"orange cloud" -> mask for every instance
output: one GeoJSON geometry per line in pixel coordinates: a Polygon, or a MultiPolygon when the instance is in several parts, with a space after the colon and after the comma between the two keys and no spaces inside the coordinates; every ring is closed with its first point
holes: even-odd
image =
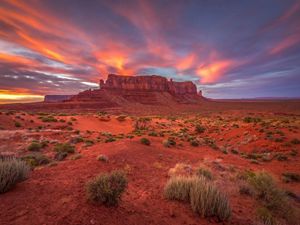
{"type": "Polygon", "coordinates": [[[296,34],[286,37],[278,43],[277,44],[277,45],[272,48],[271,49],[269,53],[273,55],[276,54],[280,53],[290,48],[300,42],[300,35],[296,34]]]}
{"type": "Polygon", "coordinates": [[[222,60],[220,61],[216,61],[207,65],[203,65],[197,68],[196,73],[200,76],[201,80],[201,83],[207,84],[205,83],[211,83],[216,81],[233,65],[233,61],[229,60],[222,60]]]}
{"type": "Polygon", "coordinates": [[[194,64],[196,60],[196,58],[195,54],[190,54],[188,55],[182,59],[178,60],[177,64],[175,65],[178,70],[183,70],[190,69],[194,64]]]}

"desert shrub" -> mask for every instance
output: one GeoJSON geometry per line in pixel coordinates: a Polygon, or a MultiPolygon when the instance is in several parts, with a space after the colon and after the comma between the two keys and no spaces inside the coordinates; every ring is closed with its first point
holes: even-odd
{"type": "Polygon", "coordinates": [[[300,182],[300,174],[291,172],[286,172],[282,174],[283,178],[284,181],[287,182],[300,182]]]}
{"type": "Polygon", "coordinates": [[[74,146],[69,144],[70,143],[57,143],[54,148],[54,151],[59,152],[73,153],[75,152],[75,148],[74,146]]]}
{"type": "Polygon", "coordinates": [[[102,154],[98,156],[97,159],[98,161],[107,162],[108,162],[108,157],[106,155],[102,155],[102,154]]]}
{"type": "Polygon", "coordinates": [[[116,119],[121,122],[126,120],[127,115],[126,117],[126,115],[121,115],[116,118],[116,119]]]}
{"type": "Polygon", "coordinates": [[[15,122],[15,127],[19,128],[20,127],[22,126],[20,122],[15,122]]]}
{"type": "Polygon", "coordinates": [[[169,138],[163,141],[163,145],[166,147],[171,147],[176,145],[176,143],[174,139],[169,137],[169,138]]]}
{"type": "Polygon", "coordinates": [[[246,123],[257,123],[261,122],[261,118],[250,117],[246,117],[242,120],[246,123]]]}
{"type": "Polygon", "coordinates": [[[55,160],[61,161],[67,157],[68,153],[66,152],[57,152],[54,157],[55,160]]]}
{"type": "Polygon", "coordinates": [[[171,200],[175,200],[184,201],[188,202],[190,198],[190,193],[191,187],[196,178],[197,177],[172,176],[168,181],[164,189],[164,195],[167,199],[171,200]]]}
{"type": "Polygon", "coordinates": [[[137,118],[139,119],[135,120],[134,126],[135,130],[147,130],[149,128],[151,120],[151,118],[145,117],[140,117],[142,118],[137,118]]]}
{"type": "Polygon", "coordinates": [[[278,161],[287,161],[288,159],[288,157],[287,156],[280,153],[275,156],[278,161]]]}
{"type": "Polygon", "coordinates": [[[300,140],[296,138],[295,138],[291,140],[291,143],[297,145],[295,144],[300,144],[300,140]]]}
{"type": "Polygon", "coordinates": [[[97,203],[103,204],[109,206],[117,205],[120,199],[122,194],[125,190],[127,186],[127,180],[126,176],[123,172],[119,171],[112,171],[114,172],[102,174],[92,179],[87,183],[86,188],[87,198],[91,201],[97,203]]]}
{"type": "Polygon", "coordinates": [[[233,149],[232,148],[231,153],[235,154],[239,154],[239,151],[235,149],[233,149]]]}
{"type": "Polygon", "coordinates": [[[255,176],[254,176],[249,179],[249,183],[254,187],[256,194],[257,198],[262,201],[263,205],[267,208],[271,210],[274,210],[283,209],[287,204],[286,194],[281,190],[278,188],[275,181],[271,175],[263,171],[264,172],[259,172],[255,173],[255,176]]]}
{"type": "Polygon", "coordinates": [[[151,133],[150,131],[148,135],[151,136],[157,137],[158,135],[158,133],[154,131],[151,131],[151,133]]]}
{"type": "Polygon", "coordinates": [[[198,145],[199,147],[199,141],[196,139],[192,139],[190,142],[191,146],[197,147],[198,145]]]}
{"type": "Polygon", "coordinates": [[[58,120],[52,116],[48,116],[44,117],[40,117],[40,118],[42,121],[43,122],[57,122],[58,120]]]}
{"type": "Polygon", "coordinates": [[[18,183],[26,179],[30,170],[29,166],[23,161],[19,160],[15,158],[7,158],[5,159],[0,159],[0,193],[4,193],[11,189],[13,187],[18,183]]]}
{"type": "Polygon", "coordinates": [[[151,144],[149,139],[145,138],[141,138],[140,141],[142,144],[146,145],[150,145],[151,144]]]}
{"type": "Polygon", "coordinates": [[[85,146],[88,147],[94,145],[94,141],[92,140],[85,140],[85,146]]]}
{"type": "Polygon", "coordinates": [[[105,143],[113,142],[117,140],[113,137],[108,137],[105,139],[105,143]]]}
{"type": "Polygon", "coordinates": [[[84,142],[84,140],[81,136],[77,136],[72,138],[71,138],[69,142],[73,144],[75,144],[79,143],[84,142]]]}
{"type": "Polygon", "coordinates": [[[213,176],[211,172],[211,171],[205,168],[201,168],[201,167],[197,169],[196,174],[196,175],[200,177],[202,176],[210,180],[214,179],[213,178],[213,176]]]}
{"type": "Polygon", "coordinates": [[[29,166],[33,168],[34,167],[47,164],[50,162],[50,159],[46,156],[38,152],[34,153],[33,153],[22,156],[21,159],[25,161],[29,166]]]}
{"type": "Polygon", "coordinates": [[[198,123],[195,127],[195,132],[199,134],[203,133],[205,131],[205,127],[199,124],[198,123]]]}
{"type": "Polygon", "coordinates": [[[28,147],[27,150],[30,151],[40,151],[42,149],[42,145],[38,142],[37,141],[33,141],[28,147]]]}
{"type": "Polygon", "coordinates": [[[183,201],[190,202],[192,210],[196,213],[203,217],[217,216],[219,220],[223,221],[229,219],[231,215],[231,210],[229,202],[226,196],[220,192],[218,188],[212,183],[202,177],[182,177],[172,177],[167,183],[164,190],[164,194],[167,199],[174,200],[178,200],[183,201]]]}
{"type": "Polygon", "coordinates": [[[231,209],[228,198],[222,193],[221,193],[217,187],[203,178],[198,178],[191,187],[190,196],[190,200],[191,206],[193,211],[199,214],[203,217],[217,216],[219,220],[223,221],[229,219],[231,215],[231,209]]]}
{"type": "Polygon", "coordinates": [[[256,210],[256,212],[257,218],[259,222],[260,222],[264,225],[276,225],[278,224],[276,220],[273,216],[271,212],[266,208],[265,207],[261,207],[256,210]]]}

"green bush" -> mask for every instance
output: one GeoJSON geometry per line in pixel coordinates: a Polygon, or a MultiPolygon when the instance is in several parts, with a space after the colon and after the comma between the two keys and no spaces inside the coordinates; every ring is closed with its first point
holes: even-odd
{"type": "Polygon", "coordinates": [[[151,120],[151,118],[146,117],[142,118],[144,117],[140,118],[139,118],[134,122],[134,126],[135,130],[147,130],[149,128],[151,120]]]}
{"type": "Polygon", "coordinates": [[[55,145],[54,150],[54,151],[59,152],[73,153],[75,152],[75,148],[74,146],[69,144],[70,143],[59,143],[55,145]]]}
{"type": "Polygon", "coordinates": [[[127,186],[127,180],[126,176],[123,172],[119,171],[112,171],[114,172],[102,174],[92,179],[87,183],[86,188],[87,198],[91,201],[97,203],[103,204],[109,206],[117,205],[118,204],[122,194],[125,190],[127,186]]]}
{"type": "Polygon", "coordinates": [[[141,138],[140,141],[142,144],[150,146],[149,145],[151,144],[149,139],[145,138],[141,138]]]}
{"type": "Polygon", "coordinates": [[[178,176],[176,177],[171,177],[167,183],[164,190],[164,196],[168,199],[172,200],[189,201],[191,205],[193,211],[199,214],[203,217],[217,216],[219,220],[223,221],[229,219],[231,215],[231,210],[229,202],[226,196],[220,192],[218,188],[209,181],[203,177],[186,177],[178,176]]]}
{"type": "Polygon", "coordinates": [[[8,158],[4,159],[0,159],[0,193],[4,193],[11,189],[12,188],[18,183],[26,179],[30,170],[29,166],[23,161],[13,158],[8,158]]]}
{"type": "Polygon", "coordinates": [[[197,147],[198,145],[199,147],[199,141],[195,139],[192,139],[190,142],[191,146],[197,147]]]}
{"type": "Polygon", "coordinates": [[[40,118],[42,121],[43,122],[57,122],[58,120],[52,116],[48,116],[44,117],[40,117],[40,118]]]}
{"type": "Polygon", "coordinates": [[[121,122],[126,120],[127,115],[126,117],[126,115],[121,115],[116,118],[116,119],[121,122]]]}
{"type": "Polygon", "coordinates": [[[65,159],[68,155],[68,153],[66,152],[57,152],[54,157],[55,160],[61,161],[65,159]]]}
{"type": "Polygon", "coordinates": [[[108,157],[106,155],[102,155],[102,154],[98,156],[97,159],[98,161],[107,162],[108,162],[108,157]]]}

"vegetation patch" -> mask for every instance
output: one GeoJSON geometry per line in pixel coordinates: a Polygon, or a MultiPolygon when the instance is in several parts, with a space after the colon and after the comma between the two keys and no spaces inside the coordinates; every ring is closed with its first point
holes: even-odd
{"type": "Polygon", "coordinates": [[[198,214],[202,217],[210,217],[215,216],[221,221],[228,220],[231,216],[231,208],[227,197],[222,193],[219,190],[215,185],[203,177],[195,177],[197,176],[189,177],[176,176],[170,178],[166,185],[164,190],[164,194],[167,199],[174,200],[189,202],[193,211],[198,214]]]}
{"type": "Polygon", "coordinates": [[[30,169],[28,165],[24,161],[16,159],[17,158],[7,158],[3,159],[0,159],[0,193],[4,193],[11,189],[12,188],[18,183],[26,179],[28,176],[30,169]]]}
{"type": "Polygon", "coordinates": [[[127,179],[125,173],[120,171],[112,171],[114,172],[102,174],[90,180],[86,185],[86,190],[87,198],[91,201],[95,203],[103,204],[109,206],[113,206],[118,204],[121,198],[121,196],[125,190],[127,186],[127,179]]]}
{"type": "Polygon", "coordinates": [[[140,141],[142,144],[147,145],[149,146],[151,143],[149,139],[145,138],[141,138],[140,141]]]}

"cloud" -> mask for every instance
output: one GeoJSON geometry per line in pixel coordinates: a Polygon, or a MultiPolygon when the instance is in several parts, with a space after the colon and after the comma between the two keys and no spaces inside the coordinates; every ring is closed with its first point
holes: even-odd
{"type": "MultiPolygon", "coordinates": [[[[262,88],[259,82],[264,82],[263,75],[285,69],[286,71],[299,71],[300,29],[300,6],[299,1],[284,2],[280,1],[252,1],[243,4],[239,1],[223,2],[219,5],[205,1],[147,1],[141,0],[115,1],[84,1],[74,0],[71,4],[67,1],[51,0],[40,1],[2,0],[0,9],[0,89],[10,91],[8,94],[26,93],[35,95],[54,94],[72,94],[97,85],[100,78],[106,78],[107,73],[116,73],[130,75],[154,73],[179,80],[191,80],[211,90],[217,91],[218,84],[227,84],[242,85],[245,80],[255,80],[256,87],[262,88]]],[[[232,89],[231,85],[226,85],[221,88],[222,91],[232,89]]],[[[283,92],[290,93],[288,89],[289,85],[285,82],[286,87],[283,92]]],[[[261,88],[257,93],[265,93],[261,88]]],[[[234,93],[239,96],[238,89],[234,93]]],[[[284,75],[290,77],[290,72],[284,75]]]]}

